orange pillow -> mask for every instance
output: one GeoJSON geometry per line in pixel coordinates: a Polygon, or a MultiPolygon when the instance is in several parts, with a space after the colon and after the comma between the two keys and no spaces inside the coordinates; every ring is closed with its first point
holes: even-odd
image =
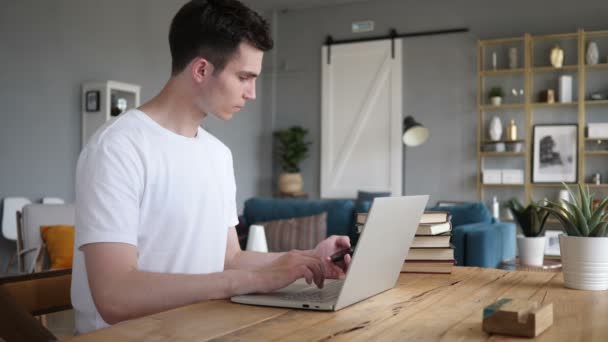
{"type": "Polygon", "coordinates": [[[51,226],[41,226],[41,236],[46,246],[46,249],[50,258],[51,264],[51,269],[71,268],[72,266],[74,239],[74,226],[68,225],[53,225],[51,226]]]}

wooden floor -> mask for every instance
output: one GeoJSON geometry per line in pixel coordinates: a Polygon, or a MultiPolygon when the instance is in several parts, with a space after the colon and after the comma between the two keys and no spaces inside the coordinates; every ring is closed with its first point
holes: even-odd
{"type": "Polygon", "coordinates": [[[509,271],[490,269],[455,267],[452,275],[402,274],[396,288],[337,312],[316,312],[240,305],[221,300],[197,304],[127,322],[77,338],[84,341],[127,341],[134,340],[157,341],[173,340],[266,341],[371,341],[375,340],[386,341],[480,341],[511,340],[507,337],[488,335],[481,330],[482,312],[484,307],[503,297],[534,300],[542,303],[552,302],[554,306],[554,324],[537,339],[543,341],[608,341],[608,292],[579,291],[563,288],[562,273],[509,271]]]}

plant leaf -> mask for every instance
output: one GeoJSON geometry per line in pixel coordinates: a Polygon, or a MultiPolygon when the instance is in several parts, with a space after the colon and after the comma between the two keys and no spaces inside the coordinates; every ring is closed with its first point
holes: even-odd
{"type": "Polygon", "coordinates": [[[578,230],[568,218],[560,211],[556,209],[549,207],[544,206],[543,208],[548,211],[554,216],[561,222],[563,226],[563,230],[565,231],[568,236],[581,236],[580,232],[578,230]]]}
{"type": "Polygon", "coordinates": [[[577,206],[568,202],[564,202],[573,213],[575,218],[576,218],[576,221],[572,222],[578,229],[580,232],[582,237],[583,236],[588,236],[589,234],[589,230],[587,222],[581,209],[577,206]]]}
{"type": "Polygon", "coordinates": [[[588,190],[588,188],[586,192],[585,190],[581,184],[579,182],[578,186],[580,199],[580,208],[586,222],[585,223],[591,218],[590,205],[591,205],[588,190]]]}
{"type": "Polygon", "coordinates": [[[590,233],[589,237],[602,237],[606,235],[606,230],[608,226],[608,222],[600,222],[602,223],[598,224],[596,229],[590,233]]]}

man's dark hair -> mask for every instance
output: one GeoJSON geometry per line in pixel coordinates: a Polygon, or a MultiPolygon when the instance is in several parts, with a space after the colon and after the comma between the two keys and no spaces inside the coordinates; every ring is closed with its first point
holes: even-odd
{"type": "Polygon", "coordinates": [[[176,14],[171,23],[169,35],[169,42],[172,59],[172,75],[176,75],[185,69],[192,59],[200,56],[206,59],[214,65],[216,71],[221,71],[236,51],[241,42],[247,42],[262,51],[267,51],[273,48],[273,42],[270,36],[268,24],[260,15],[237,0],[194,0],[185,4],[176,14]]]}

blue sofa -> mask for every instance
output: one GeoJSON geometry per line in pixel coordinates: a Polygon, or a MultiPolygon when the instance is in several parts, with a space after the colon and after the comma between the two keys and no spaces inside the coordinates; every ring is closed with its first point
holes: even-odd
{"type": "MultiPolygon", "coordinates": [[[[426,210],[436,210],[449,211],[452,215],[452,242],[454,246],[457,265],[463,266],[498,267],[502,260],[515,258],[516,234],[514,223],[495,222],[491,217],[487,208],[481,203],[466,203],[452,206],[433,207],[426,210]]],[[[239,231],[242,246],[246,245],[246,237],[247,227],[252,224],[274,220],[308,216],[327,212],[328,235],[348,235],[354,243],[358,240],[354,220],[356,212],[363,211],[370,206],[348,199],[316,200],[261,198],[251,198],[245,202],[243,214],[240,218],[239,231]]]]}

